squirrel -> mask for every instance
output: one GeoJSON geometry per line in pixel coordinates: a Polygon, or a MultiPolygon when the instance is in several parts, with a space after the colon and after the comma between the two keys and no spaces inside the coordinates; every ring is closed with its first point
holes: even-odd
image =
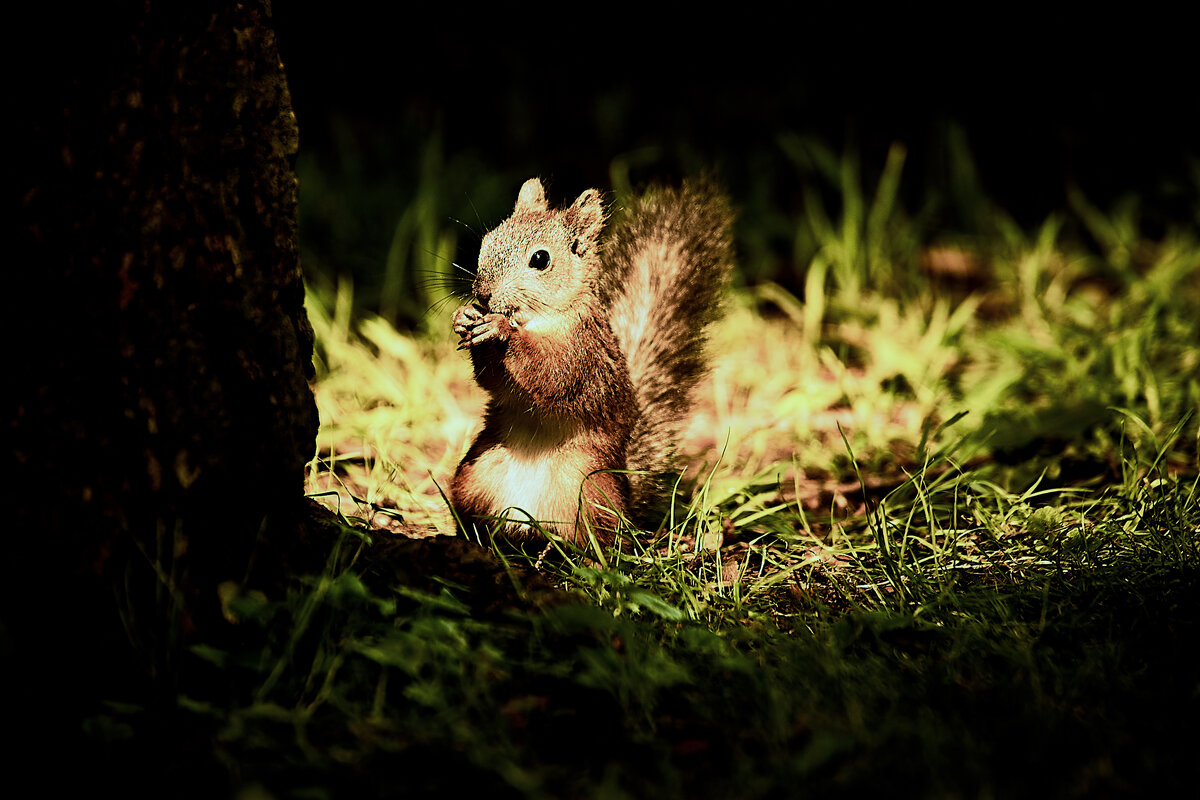
{"type": "Polygon", "coordinates": [[[462,525],[486,531],[499,520],[505,537],[522,542],[549,528],[583,548],[593,536],[599,544],[612,544],[621,519],[647,514],[669,487],[662,479],[671,471],[679,429],[690,409],[690,392],[707,369],[704,351],[707,325],[717,318],[732,265],[732,215],[728,201],[710,183],[686,183],[679,189],[654,188],[632,202],[604,236],[608,214],[599,191],[588,188],[565,210],[550,209],[541,180],[533,178],[522,184],[512,215],[483,237],[473,287],[474,299],[454,311],[452,326],[471,358],[475,379],[489,395],[483,427],[456,470],[451,486],[451,503],[462,525]]]}

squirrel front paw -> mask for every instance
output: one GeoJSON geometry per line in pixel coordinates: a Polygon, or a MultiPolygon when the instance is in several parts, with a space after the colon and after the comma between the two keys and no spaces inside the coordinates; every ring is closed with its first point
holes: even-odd
{"type": "Polygon", "coordinates": [[[456,308],[452,318],[452,330],[462,339],[466,338],[483,317],[484,313],[482,309],[474,304],[469,303],[456,308]]]}
{"type": "Polygon", "coordinates": [[[461,338],[457,349],[461,350],[494,340],[500,342],[506,341],[515,325],[506,315],[494,313],[485,313],[483,309],[473,304],[468,304],[458,307],[453,316],[453,330],[461,338]]]}
{"type": "Polygon", "coordinates": [[[485,315],[475,326],[469,338],[464,338],[459,347],[472,347],[489,341],[506,342],[516,324],[504,314],[490,313],[485,315]]]}

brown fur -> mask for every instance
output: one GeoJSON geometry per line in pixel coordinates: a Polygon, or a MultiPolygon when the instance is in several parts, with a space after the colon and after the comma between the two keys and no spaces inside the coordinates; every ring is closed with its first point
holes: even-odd
{"type": "Polygon", "coordinates": [[[607,250],[600,288],[602,300],[625,357],[640,410],[627,455],[631,485],[631,507],[645,509],[664,489],[660,476],[673,470],[680,425],[690,411],[690,392],[709,367],[705,351],[707,325],[718,317],[732,264],[731,211],[725,198],[709,183],[687,184],[681,189],[654,189],[630,204],[616,225],[607,250]]]}
{"type": "Polygon", "coordinates": [[[728,204],[706,186],[649,193],[629,207],[602,254],[600,238],[606,214],[597,191],[588,189],[565,211],[549,210],[541,183],[534,178],[523,185],[512,215],[484,238],[475,285],[479,305],[467,304],[455,311],[454,328],[470,351],[477,381],[490,395],[483,428],[457,470],[451,488],[451,501],[467,526],[483,526],[502,519],[504,534],[517,539],[531,534],[530,517],[582,545],[590,529],[603,542],[611,541],[618,517],[643,508],[659,484],[624,470],[643,470],[654,476],[670,470],[677,428],[688,409],[688,394],[704,370],[704,325],[715,317],[730,265],[728,204]]]}

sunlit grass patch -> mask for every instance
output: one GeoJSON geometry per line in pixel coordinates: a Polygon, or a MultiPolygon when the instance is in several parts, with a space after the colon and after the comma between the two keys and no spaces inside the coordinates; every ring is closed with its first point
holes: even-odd
{"type": "MultiPolygon", "coordinates": [[[[1188,309],[1198,300],[1196,242],[1177,236],[1155,246],[1139,245],[1140,264],[1117,256],[1071,255],[1053,219],[1028,240],[1011,239],[987,257],[988,283],[966,295],[908,282],[892,296],[872,292],[867,284],[810,286],[827,294],[801,300],[774,284],[735,293],[710,342],[714,371],[696,392],[697,408],[682,444],[693,502],[664,521],[666,540],[720,553],[706,542],[725,541],[759,555],[742,559],[739,575],[754,561],[758,586],[783,584],[780,573],[812,572],[826,562],[839,574],[870,551],[894,572],[892,539],[899,524],[905,532],[893,547],[960,552],[959,533],[940,543],[933,494],[953,490],[954,504],[976,508],[1047,485],[1030,503],[1058,509],[1115,482],[1124,469],[1119,440],[1130,425],[1129,444],[1173,432],[1160,460],[1171,474],[1195,472],[1200,327],[1188,309]],[[831,542],[845,542],[848,530],[871,536],[830,555],[831,542]],[[898,522],[880,515],[893,510],[904,519],[898,522]]],[[[455,533],[442,491],[477,424],[483,400],[449,334],[401,335],[377,317],[351,320],[349,289],[343,286],[331,311],[310,296],[321,374],[317,390],[323,426],[310,489],[329,504],[395,530],[455,533]]],[[[1009,523],[983,519],[962,547],[978,549],[982,533],[996,540],[1009,523]]],[[[904,595],[905,583],[893,574],[884,581],[863,577],[855,587],[904,595]]],[[[653,535],[631,537],[662,559],[653,535]]],[[[720,566],[717,584],[729,583],[732,567],[720,566]]]]}
{"type": "Polygon", "coordinates": [[[447,337],[418,337],[402,334],[378,317],[364,316],[350,320],[351,289],[341,286],[333,309],[328,309],[312,294],[307,303],[318,341],[316,357],[320,377],[314,388],[321,421],[317,457],[310,466],[308,492],[338,512],[410,534],[453,531],[453,524],[438,486],[446,483],[469,441],[483,409],[483,397],[474,391],[469,365],[447,337]]]}

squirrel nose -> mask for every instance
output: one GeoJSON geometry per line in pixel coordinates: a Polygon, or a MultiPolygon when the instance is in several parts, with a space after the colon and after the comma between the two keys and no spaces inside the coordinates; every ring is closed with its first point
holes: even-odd
{"type": "Polygon", "coordinates": [[[481,268],[477,274],[473,282],[472,289],[474,295],[479,302],[486,307],[494,293],[495,282],[491,275],[485,270],[481,268]]]}

